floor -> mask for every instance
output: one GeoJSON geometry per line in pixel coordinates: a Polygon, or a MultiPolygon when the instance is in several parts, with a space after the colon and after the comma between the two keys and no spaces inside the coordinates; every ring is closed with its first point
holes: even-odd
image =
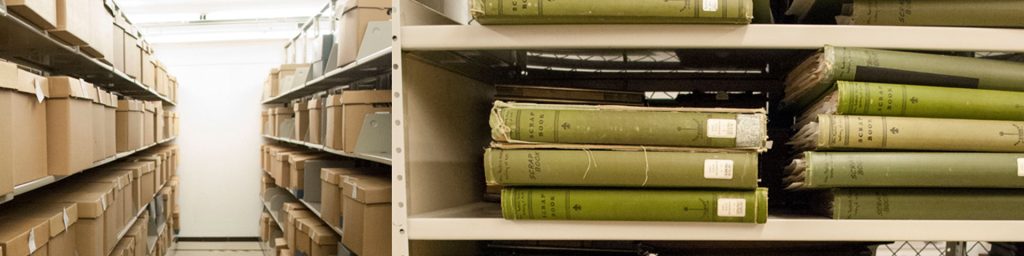
{"type": "Polygon", "coordinates": [[[260,246],[257,242],[178,242],[172,254],[167,254],[170,256],[263,256],[260,246]]]}

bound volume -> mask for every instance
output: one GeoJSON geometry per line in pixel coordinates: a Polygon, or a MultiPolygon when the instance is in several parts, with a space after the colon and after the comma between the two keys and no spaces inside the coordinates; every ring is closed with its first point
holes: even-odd
{"type": "Polygon", "coordinates": [[[757,152],[662,152],[638,150],[540,149],[507,149],[491,148],[486,150],[484,157],[485,176],[488,185],[519,186],[619,187],[708,188],[755,189],[757,185],[758,173],[757,152]]]}
{"type": "Polygon", "coordinates": [[[763,109],[698,109],[613,106],[563,105],[528,104],[524,103],[507,103],[498,101],[494,103],[490,119],[492,137],[496,142],[545,144],[593,144],[677,147],[729,148],[764,151],[767,146],[766,126],[767,118],[763,109]]]}
{"type": "Polygon", "coordinates": [[[847,19],[840,18],[840,20],[848,20],[847,24],[868,25],[935,26],[963,26],[986,27],[1024,27],[1024,1],[1014,0],[995,0],[975,1],[953,0],[904,1],[882,0],[854,0],[852,7],[852,15],[847,19]]]}
{"type": "Polygon", "coordinates": [[[838,81],[835,90],[823,97],[798,118],[797,127],[813,122],[819,114],[891,116],[946,118],[965,119],[1002,120],[1024,120],[1024,92],[1013,92],[989,90],[955,88],[862,82],[838,81]]]}
{"type": "Polygon", "coordinates": [[[836,82],[842,80],[851,81],[923,85],[1009,91],[1024,91],[1024,67],[1024,63],[952,56],[868,49],[825,46],[823,50],[808,59],[792,71],[786,79],[785,96],[782,101],[786,109],[793,110],[803,109],[833,89],[836,82]]]}
{"type": "Polygon", "coordinates": [[[837,115],[819,115],[817,120],[802,127],[788,144],[801,151],[845,150],[860,149],[884,150],[958,151],[989,152],[1024,152],[1024,121],[1003,121],[898,117],[837,115]]]}
{"type": "Polygon", "coordinates": [[[960,219],[967,220],[1024,220],[1024,190],[1012,189],[869,189],[834,189],[822,196],[817,204],[819,211],[835,219],[899,219],[932,220],[960,219]]]}
{"type": "Polygon", "coordinates": [[[1006,153],[927,152],[805,152],[785,168],[788,176],[785,180],[789,185],[788,189],[811,189],[851,187],[869,188],[874,187],[903,188],[1024,188],[1024,154],[1006,153]]]}
{"type": "Polygon", "coordinates": [[[765,223],[767,219],[767,189],[746,191],[660,190],[606,189],[516,188],[502,189],[502,211],[505,219],[514,220],[596,220],[619,221],[676,221],[765,223]]]}
{"type": "Polygon", "coordinates": [[[732,24],[749,24],[753,17],[753,4],[751,0],[633,0],[629,1],[613,0],[471,0],[470,12],[473,18],[481,24],[524,24],[619,23],[649,24],[658,23],[709,23],[732,24]]]}

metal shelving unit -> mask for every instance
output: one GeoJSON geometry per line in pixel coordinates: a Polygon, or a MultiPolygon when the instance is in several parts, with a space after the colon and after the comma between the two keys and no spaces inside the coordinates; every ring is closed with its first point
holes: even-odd
{"type": "Polygon", "coordinates": [[[264,101],[263,104],[274,104],[287,103],[294,99],[300,98],[306,96],[335,87],[366,78],[387,73],[389,72],[388,66],[392,52],[391,47],[383,50],[379,51],[345,66],[329,71],[322,76],[308,81],[304,86],[292,89],[277,96],[264,101]]]}
{"type": "MultiPolygon", "coordinates": [[[[575,221],[510,221],[502,219],[499,204],[482,202],[482,150],[490,140],[486,116],[494,95],[494,84],[513,82],[636,91],[757,90],[780,92],[784,74],[798,61],[825,45],[928,51],[1024,52],[1024,31],[1016,29],[930,27],[795,25],[600,25],[487,26],[458,24],[452,18],[412,0],[393,0],[396,7],[393,19],[392,89],[395,93],[392,106],[392,184],[392,248],[395,255],[444,254],[428,248],[464,244],[457,241],[504,240],[592,240],[743,241],[890,241],[894,240],[969,241],[1024,241],[1024,221],[908,220],[835,220],[817,216],[772,214],[766,224],[575,221]],[[687,65],[686,53],[696,51],[719,52],[729,56],[746,53],[767,54],[766,60],[777,60],[767,67],[748,70],[728,70],[715,66],[687,65]],[[676,54],[678,58],[591,57],[645,55],[658,56],[658,51],[676,54]],[[416,239],[420,252],[410,251],[410,242],[416,239]],[[614,66],[590,60],[617,60],[614,66]],[[642,69],[663,69],[644,73],[642,69]]],[[[449,11],[466,3],[452,0],[439,4],[449,11]]]]}
{"type": "Polygon", "coordinates": [[[90,57],[84,53],[76,46],[70,46],[50,36],[48,32],[36,28],[32,25],[18,17],[7,13],[5,3],[0,2],[0,35],[4,35],[5,40],[0,40],[0,58],[56,75],[69,75],[84,79],[106,90],[137,99],[146,100],[160,100],[166,105],[176,105],[170,99],[143,85],[138,81],[115,69],[111,65],[90,57]]]}
{"type": "MultiPolygon", "coordinates": [[[[74,174],[66,176],[48,176],[16,186],[14,192],[6,195],[0,196],[0,204],[13,200],[15,196],[21,195],[46,186],[57,182],[66,178],[74,175],[74,174]]],[[[135,154],[136,153],[141,152],[155,146],[160,145],[173,140],[177,137],[172,137],[142,148],[126,152],[119,153],[112,157],[96,162],[90,167],[77,173],[84,172],[104,165],[112,162],[135,154]]]]}
{"type": "Polygon", "coordinates": [[[390,165],[391,163],[391,159],[386,157],[370,155],[366,154],[358,153],[350,153],[325,147],[325,146],[290,139],[264,135],[264,138],[274,140],[308,148],[316,151],[320,151],[325,152],[336,155],[351,158],[361,159],[378,163],[390,165]]]}
{"type": "MultiPolygon", "coordinates": [[[[296,202],[300,202],[316,216],[322,220],[322,215],[320,211],[320,204],[315,203],[311,203],[301,199],[294,193],[289,189],[277,187],[288,192],[284,193],[289,195],[291,200],[287,201],[296,202]]],[[[277,223],[282,230],[285,230],[283,223],[276,213],[272,210],[268,202],[262,201],[265,210],[271,214],[272,219],[277,223]]],[[[340,238],[342,235],[342,231],[335,227],[330,227],[340,238]]]]}

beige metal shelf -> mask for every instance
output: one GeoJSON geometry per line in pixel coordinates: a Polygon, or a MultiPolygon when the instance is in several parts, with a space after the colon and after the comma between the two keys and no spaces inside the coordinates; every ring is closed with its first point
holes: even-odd
{"type": "Polygon", "coordinates": [[[1013,52],[1024,52],[1024,33],[1017,29],[938,27],[862,26],[816,25],[547,25],[541,26],[519,25],[495,26],[461,25],[402,26],[401,51],[495,50],[512,49],[748,49],[817,49],[827,44],[841,46],[915,50],[947,50],[1013,52]]]}
{"type": "Polygon", "coordinates": [[[264,139],[265,138],[288,143],[299,146],[303,146],[313,150],[326,152],[332,154],[345,157],[361,159],[374,162],[391,165],[391,159],[389,158],[359,153],[349,153],[329,148],[324,146],[291,139],[277,137],[266,135],[264,135],[264,139]]]}
{"type": "MultiPolygon", "coordinates": [[[[290,197],[289,201],[294,202],[299,202],[303,205],[316,216],[322,220],[323,218],[320,209],[320,204],[308,202],[299,198],[289,189],[275,186],[276,188],[284,190],[290,197]]],[[[285,229],[280,219],[276,214],[270,207],[268,202],[263,202],[264,208],[270,213],[272,218],[279,226],[283,230],[285,229]]],[[[335,227],[330,227],[340,238],[342,235],[342,231],[335,227]]]]}
{"type": "Polygon", "coordinates": [[[27,22],[6,12],[6,5],[0,1],[0,35],[4,35],[4,40],[0,41],[0,58],[15,62],[30,67],[49,72],[56,75],[70,75],[81,78],[102,88],[126,96],[143,100],[160,100],[166,105],[176,105],[170,99],[141,84],[136,80],[119,71],[115,70],[110,64],[104,63],[83,53],[78,46],[70,46],[50,36],[48,32],[36,28],[27,22]]]}
{"type": "Polygon", "coordinates": [[[322,76],[309,81],[303,87],[294,88],[275,97],[265,100],[262,104],[273,104],[286,103],[292,100],[306,96],[338,86],[373,76],[383,74],[390,71],[389,67],[392,51],[390,47],[365,57],[345,66],[329,71],[322,76]]]}
{"type": "MultiPolygon", "coordinates": [[[[10,201],[16,196],[21,195],[46,186],[57,182],[66,178],[74,175],[74,174],[66,176],[55,176],[51,175],[32,181],[15,186],[14,192],[6,195],[0,196],[0,204],[10,201]]],[[[154,144],[146,146],[142,148],[126,152],[119,153],[114,156],[108,158],[94,163],[93,165],[77,173],[81,173],[112,162],[135,154],[136,153],[143,151],[155,146],[160,145],[173,140],[177,137],[173,137],[158,142],[154,144]]]]}
{"type": "Polygon", "coordinates": [[[500,205],[492,203],[478,203],[427,213],[409,217],[409,237],[413,240],[632,240],[741,241],[887,241],[900,240],[923,241],[1024,241],[1024,221],[970,221],[948,220],[836,220],[813,216],[770,216],[766,224],[659,222],[544,221],[511,221],[500,218],[500,205]]]}

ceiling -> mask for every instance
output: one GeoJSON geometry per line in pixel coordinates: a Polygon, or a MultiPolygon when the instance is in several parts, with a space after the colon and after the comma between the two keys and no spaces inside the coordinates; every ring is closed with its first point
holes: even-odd
{"type": "MultiPolygon", "coordinates": [[[[133,23],[138,26],[147,40],[154,44],[265,40],[282,40],[294,37],[299,33],[299,27],[322,10],[331,0],[290,0],[286,1],[276,0],[114,0],[133,23]]],[[[321,21],[330,21],[327,17],[321,21]]]]}

